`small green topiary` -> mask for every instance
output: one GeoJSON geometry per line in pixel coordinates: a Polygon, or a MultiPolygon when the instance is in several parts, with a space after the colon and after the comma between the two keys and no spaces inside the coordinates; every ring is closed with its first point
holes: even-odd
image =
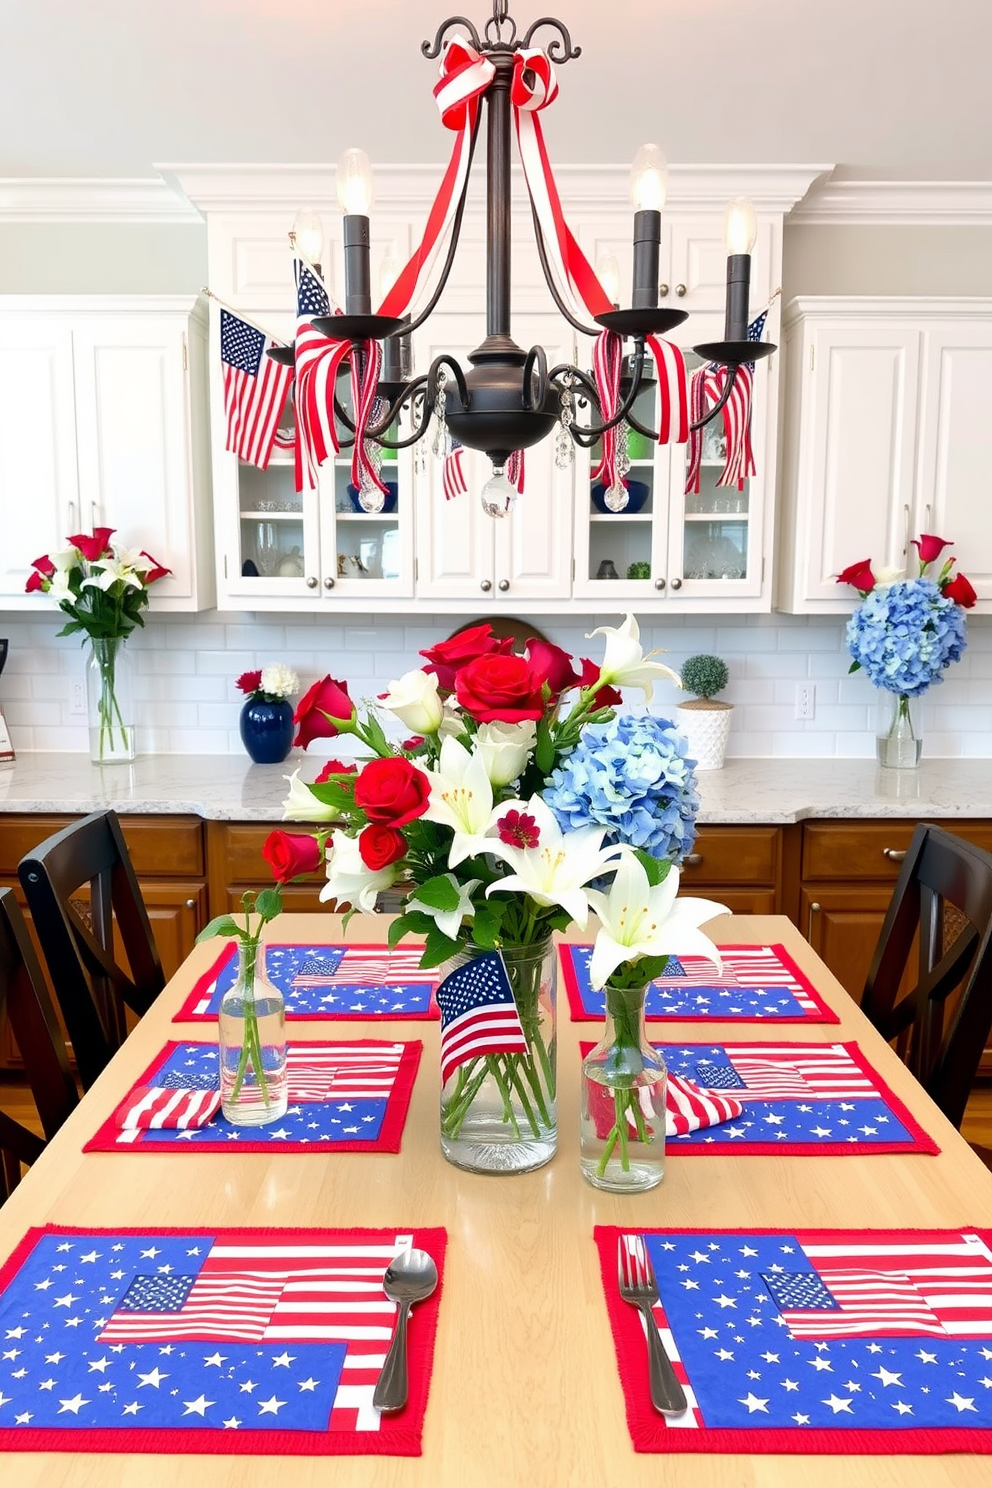
{"type": "Polygon", "coordinates": [[[729,671],[724,661],[717,656],[702,654],[688,658],[683,665],[681,671],[681,680],[685,689],[699,698],[710,700],[727,686],[729,679],[729,671]]]}

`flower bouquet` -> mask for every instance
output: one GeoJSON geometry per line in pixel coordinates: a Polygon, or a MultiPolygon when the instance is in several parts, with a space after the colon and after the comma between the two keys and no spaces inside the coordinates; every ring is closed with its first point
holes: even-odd
{"type": "Polygon", "coordinates": [[[586,925],[592,894],[608,883],[626,854],[652,865],[679,860],[692,845],[698,800],[684,738],[664,719],[616,715],[624,687],[639,688],[649,701],[656,679],[679,680],[667,667],[643,654],[636,622],[628,615],[622,626],[592,632],[606,638],[603,662],[577,661],[555,645],[532,638],[521,657],[483,623],[423,652],[427,666],[406,674],[360,715],[344,683],[325,676],[296,707],[297,744],[352,734],[371,756],[356,767],[331,761],[312,785],[293,775],[285,817],[321,824],[313,836],[272,833],[265,852],[282,883],[324,862],[328,881],[320,897],[369,912],[386,889],[405,893],[401,912],[388,929],[390,947],[410,933],[424,938],[423,967],[447,966],[437,995],[442,1011],[441,1145],[450,1159],[480,1170],[521,1170],[549,1160],[556,1141],[553,932],[586,925]],[[379,714],[390,714],[414,734],[399,746],[388,739],[379,714]]]}
{"type": "Polygon", "coordinates": [[[919,554],[918,574],[907,578],[902,570],[882,568],[875,574],[869,558],[846,568],[836,579],[857,589],[863,598],[847,625],[847,643],[852,658],[851,673],[862,668],[872,683],[892,698],[890,712],[877,737],[878,758],[881,765],[902,768],[918,765],[922,743],[911,712],[911,700],[943,681],[943,669],[959,659],[966,645],[964,611],[976,603],[975,589],[963,574],[952,575],[955,558],[941,559],[942,551],[952,543],[929,533],[912,541],[919,554]]]}
{"type": "Polygon", "coordinates": [[[235,685],[246,696],[239,722],[241,738],[249,757],[256,763],[280,763],[287,757],[292,746],[293,728],[293,710],[288,700],[299,691],[299,678],[291,668],[282,663],[275,663],[263,668],[246,672],[237,678],[235,685]]]}
{"type": "Polygon", "coordinates": [[[54,598],[69,621],[57,634],[62,636],[83,632],[90,640],[91,654],[87,670],[91,757],[95,762],[126,761],[134,758],[134,732],[121,691],[121,660],[123,643],[136,627],[145,625],[141,612],[148,605],[150,586],[171,572],[145,552],[128,548],[112,541],[114,528],[97,527],[92,534],[71,535],[66,548],[34,560],[25,592],[42,592],[54,598]]]}

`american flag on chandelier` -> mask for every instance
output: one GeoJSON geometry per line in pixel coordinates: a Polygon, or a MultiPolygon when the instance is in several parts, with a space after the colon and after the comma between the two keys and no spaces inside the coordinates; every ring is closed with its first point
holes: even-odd
{"type": "Polygon", "coordinates": [[[241,460],[264,470],[268,466],[280,418],[292,378],[292,369],[276,362],[266,354],[268,349],[282,344],[222,306],[221,311],[221,353],[223,392],[226,421],[226,448],[241,460]]]}
{"type": "Polygon", "coordinates": [[[444,460],[442,480],[444,497],[446,501],[467,493],[467,483],[463,464],[464,449],[460,442],[452,439],[450,448],[444,460]]]}
{"type": "Polygon", "coordinates": [[[295,350],[297,438],[296,443],[296,490],[316,489],[318,468],[338,450],[339,443],[334,424],[334,391],[337,368],[347,350],[347,345],[321,334],[312,324],[313,318],[330,315],[332,310],[327,292],[313,267],[296,254],[294,262],[297,296],[297,312],[295,350]]]}

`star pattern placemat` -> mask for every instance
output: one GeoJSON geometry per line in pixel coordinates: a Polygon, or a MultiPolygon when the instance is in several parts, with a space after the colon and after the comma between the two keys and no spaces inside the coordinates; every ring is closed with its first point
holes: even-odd
{"type": "MultiPolygon", "coordinates": [[[[648,1020],[790,1023],[799,1022],[836,1023],[840,1021],[781,944],[764,945],[731,945],[718,947],[723,964],[722,973],[701,956],[669,957],[665,974],[650,984],[644,1004],[648,1020]]],[[[560,951],[563,977],[573,1021],[601,1020],[604,1014],[604,992],[591,989],[589,973],[592,946],[562,945],[560,951]]]]}
{"type": "MultiPolygon", "coordinates": [[[[658,1045],[669,1073],[688,1080],[705,1092],[713,1090],[743,1102],[741,1117],[667,1139],[668,1154],[724,1155],[728,1148],[749,1155],[832,1156],[898,1153],[939,1154],[939,1147],[882,1079],[856,1042],[843,1043],[747,1043],[658,1045]]],[[[583,1056],[595,1046],[582,1041],[579,1052],[583,1056]]]]}
{"type": "MultiPolygon", "coordinates": [[[[422,946],[398,947],[391,951],[383,945],[299,944],[270,944],[265,945],[265,974],[284,996],[287,1019],[328,1020],[346,1018],[436,1019],[439,1013],[432,997],[438,970],[419,968],[422,946]]],[[[212,967],[199,978],[172,1022],[214,1021],[224,994],[235,982],[237,945],[227,943],[212,967]]]]}
{"type": "Polygon", "coordinates": [[[651,1408],[644,1333],[638,1311],[619,1297],[617,1247],[627,1232],[607,1225],[594,1230],[633,1446],[641,1452],[822,1453],[992,1452],[992,1233],[969,1229],[937,1231],[758,1230],[655,1230],[642,1232],[661,1295],[653,1314],[687,1398],[687,1412],[665,1418],[651,1408]]]}
{"type": "Polygon", "coordinates": [[[383,1417],[372,1405],[373,1393],[393,1331],[396,1309],[383,1292],[382,1275],[395,1255],[414,1246],[432,1254],[441,1275],[446,1241],[445,1229],[373,1230],[74,1229],[50,1225],[30,1231],[0,1271],[0,1450],[304,1455],[359,1454],[420,1455],[441,1287],[415,1309],[409,1331],[410,1397],[403,1411],[383,1417]]]}
{"type": "Polygon", "coordinates": [[[292,1152],[398,1152],[422,1049],[420,1042],[354,1040],[339,1042],[302,1042],[288,1046],[289,1107],[282,1118],[262,1126],[233,1126],[219,1109],[204,1126],[123,1126],[123,1115],[139,1091],[184,1092],[217,1091],[219,1082],[218,1052],[215,1043],[170,1042],[137,1082],[117,1110],[86,1145],[84,1151],[124,1152],[229,1151],[235,1143],[239,1151],[268,1152],[275,1148],[292,1152]]]}

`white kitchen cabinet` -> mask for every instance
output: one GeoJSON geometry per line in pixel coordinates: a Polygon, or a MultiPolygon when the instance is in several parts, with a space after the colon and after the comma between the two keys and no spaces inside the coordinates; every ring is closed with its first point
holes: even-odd
{"type": "Polygon", "coordinates": [[[191,611],[213,604],[210,486],[206,405],[206,318],[188,297],[5,297],[0,303],[0,383],[4,391],[0,423],[0,524],[4,531],[0,607],[38,610],[40,600],[23,592],[32,559],[63,545],[69,534],[109,525],[127,546],[147,550],[173,571],[152,589],[152,610],[191,611]]]}
{"type": "Polygon", "coordinates": [[[909,541],[923,530],[953,539],[959,565],[972,581],[981,601],[992,601],[992,542],[982,500],[992,448],[992,300],[838,299],[824,297],[792,301],[785,320],[786,401],[777,605],[792,613],[845,612],[857,601],[853,590],[836,584],[836,575],[853,562],[869,556],[875,564],[912,569],[916,554],[909,541]]]}

